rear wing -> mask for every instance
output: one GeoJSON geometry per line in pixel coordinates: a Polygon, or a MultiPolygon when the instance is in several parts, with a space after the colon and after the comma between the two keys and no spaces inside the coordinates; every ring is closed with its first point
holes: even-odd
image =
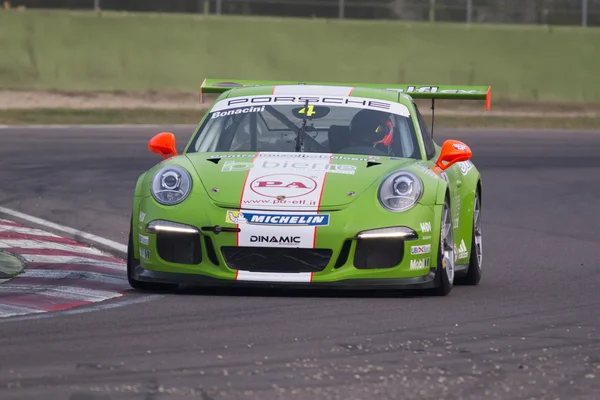
{"type": "Polygon", "coordinates": [[[286,85],[307,85],[356,87],[380,89],[405,93],[415,99],[466,100],[473,100],[486,101],[486,110],[491,110],[491,86],[469,86],[427,85],[389,84],[336,83],[287,81],[234,80],[216,79],[205,79],[200,88],[200,102],[204,103],[204,94],[220,94],[232,89],[240,87],[265,86],[286,85]]]}

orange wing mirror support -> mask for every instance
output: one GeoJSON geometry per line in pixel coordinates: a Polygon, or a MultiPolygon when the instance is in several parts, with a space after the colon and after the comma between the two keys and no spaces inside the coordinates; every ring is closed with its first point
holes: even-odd
{"type": "Polygon", "coordinates": [[[440,155],[436,163],[436,164],[441,170],[445,170],[454,164],[458,162],[467,161],[472,157],[472,151],[467,145],[462,142],[455,140],[448,140],[443,143],[440,155]]]}
{"type": "Polygon", "coordinates": [[[158,134],[151,138],[148,144],[148,148],[151,152],[156,153],[162,155],[166,159],[170,158],[168,154],[174,156],[178,155],[176,149],[176,140],[174,134],[170,132],[163,132],[158,134]]]}

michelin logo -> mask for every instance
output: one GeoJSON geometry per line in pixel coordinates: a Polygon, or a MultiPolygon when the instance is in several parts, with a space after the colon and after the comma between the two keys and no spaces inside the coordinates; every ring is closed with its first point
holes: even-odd
{"type": "Polygon", "coordinates": [[[289,214],[262,214],[234,211],[228,210],[226,216],[226,222],[240,225],[245,224],[253,225],[298,226],[328,226],[330,215],[328,214],[311,215],[289,214]]]}

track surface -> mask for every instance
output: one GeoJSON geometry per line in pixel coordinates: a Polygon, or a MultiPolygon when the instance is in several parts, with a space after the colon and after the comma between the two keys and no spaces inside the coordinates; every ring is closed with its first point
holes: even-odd
{"type": "MultiPolygon", "coordinates": [[[[600,132],[438,132],[437,141],[453,136],[470,144],[484,179],[484,278],[479,287],[456,287],[448,298],[377,296],[268,291],[238,293],[215,291],[168,295],[146,302],[74,315],[57,315],[50,319],[0,321],[0,399],[46,399],[278,399],[600,399],[600,272],[597,205],[600,194],[600,132]]],[[[133,186],[139,173],[160,159],[146,151],[147,139],[161,129],[28,129],[0,130],[2,168],[0,172],[0,204],[125,243],[133,186]]],[[[191,128],[176,130],[181,148],[191,133],[191,128]]],[[[141,300],[148,295],[133,292],[124,297],[141,300]]]]}

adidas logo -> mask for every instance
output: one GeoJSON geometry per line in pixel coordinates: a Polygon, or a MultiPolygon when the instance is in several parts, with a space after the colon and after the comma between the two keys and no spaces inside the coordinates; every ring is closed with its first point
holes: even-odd
{"type": "Polygon", "coordinates": [[[464,240],[461,240],[461,242],[458,249],[458,258],[461,259],[468,258],[469,253],[468,253],[464,240]]]}

